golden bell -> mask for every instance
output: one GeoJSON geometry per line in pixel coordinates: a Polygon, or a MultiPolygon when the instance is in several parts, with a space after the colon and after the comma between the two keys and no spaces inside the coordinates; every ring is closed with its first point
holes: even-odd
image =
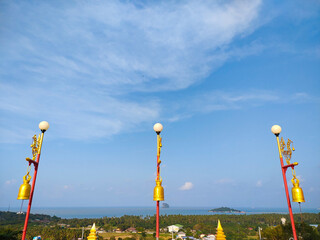
{"type": "Polygon", "coordinates": [[[304,195],[302,190],[303,189],[299,187],[299,181],[298,178],[296,182],[295,183],[292,179],[292,182],[294,187],[292,189],[292,201],[295,202],[305,202],[304,195]]]}
{"type": "Polygon", "coordinates": [[[154,189],[153,200],[156,201],[164,201],[164,190],[162,186],[161,185],[162,183],[162,179],[158,180],[156,180],[156,185],[154,189]]]}
{"type": "Polygon", "coordinates": [[[20,187],[17,199],[20,200],[24,200],[29,199],[30,196],[31,186],[29,183],[31,179],[31,178],[28,174],[24,176],[23,179],[24,182],[20,187]],[[29,176],[30,178],[27,177],[29,176]]]}

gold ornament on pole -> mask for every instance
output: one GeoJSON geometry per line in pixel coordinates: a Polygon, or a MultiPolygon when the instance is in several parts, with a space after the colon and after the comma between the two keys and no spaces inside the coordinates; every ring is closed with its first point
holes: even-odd
{"type": "Polygon", "coordinates": [[[162,180],[160,176],[160,180],[157,180],[156,178],[156,185],[154,189],[154,193],[153,198],[154,201],[164,201],[164,189],[161,184],[162,184],[162,180]]]}
{"type": "Polygon", "coordinates": [[[22,199],[21,207],[20,210],[19,214],[23,213],[22,211],[23,201],[27,199],[29,200],[28,204],[28,208],[26,214],[25,221],[22,233],[22,235],[21,239],[24,240],[26,239],[26,236],[29,219],[34,192],[36,180],[40,157],[44,133],[49,129],[49,123],[45,121],[41,121],[39,125],[39,129],[41,130],[41,133],[38,138],[35,134],[33,137],[33,142],[30,147],[32,148],[32,159],[26,157],[26,161],[28,161],[28,169],[27,174],[24,178],[24,182],[20,188],[19,190],[18,199],[22,199]],[[31,165],[35,166],[34,167],[33,181],[31,187],[29,183],[29,182],[31,178],[29,175],[31,169],[31,165]]]}
{"type": "Polygon", "coordinates": [[[20,186],[18,195],[17,199],[20,200],[26,200],[30,198],[31,185],[30,184],[31,177],[29,174],[31,170],[31,162],[35,162],[35,160],[39,150],[40,138],[41,140],[40,134],[38,138],[38,140],[36,135],[35,134],[32,138],[33,140],[32,144],[30,146],[32,150],[32,159],[31,159],[27,157],[26,160],[27,161],[29,162],[29,167],[28,165],[27,173],[23,178],[23,184],[20,186]]]}
{"type": "MultiPolygon", "coordinates": [[[[41,134],[39,134],[38,140],[36,135],[36,133],[33,137],[33,142],[30,146],[32,150],[32,159],[34,162],[39,151],[40,142],[41,138],[41,134]]],[[[26,158],[27,162],[29,159],[30,158],[26,158]]]]}
{"type": "MultiPolygon", "coordinates": [[[[294,202],[298,202],[300,206],[301,201],[302,202],[305,202],[303,191],[301,187],[299,185],[299,179],[297,179],[296,174],[296,172],[294,166],[298,165],[297,161],[292,164],[293,166],[292,169],[292,175],[293,177],[291,181],[293,183],[292,194],[292,201],[294,202]]],[[[292,163],[290,161],[292,156],[292,152],[295,151],[294,147],[291,148],[291,144],[293,144],[293,141],[289,139],[287,140],[287,144],[285,144],[285,142],[283,138],[281,138],[280,146],[282,153],[285,158],[288,165],[289,165],[292,163]],[[286,151],[285,149],[286,146],[286,151]]]]}
{"type": "Polygon", "coordinates": [[[163,128],[162,124],[158,123],[157,122],[154,126],[154,130],[157,134],[157,172],[156,185],[154,189],[153,200],[156,201],[164,201],[164,190],[162,186],[162,179],[160,175],[160,166],[161,162],[160,158],[162,143],[162,139],[160,135],[160,134],[163,129],[163,128]]]}
{"type": "Polygon", "coordinates": [[[162,182],[162,178],[160,176],[160,165],[161,163],[160,156],[162,144],[162,139],[160,135],[160,134],[163,129],[163,127],[161,123],[156,123],[153,128],[154,130],[157,134],[157,170],[156,185],[154,189],[154,193],[153,200],[156,201],[157,205],[156,216],[156,240],[159,240],[159,214],[160,216],[159,209],[159,205],[160,201],[164,201],[164,190],[162,186],[161,187],[162,182]]]}
{"type": "Polygon", "coordinates": [[[295,202],[302,203],[300,202],[305,202],[303,191],[299,186],[299,180],[297,179],[293,179],[291,180],[292,182],[294,187],[292,189],[292,201],[295,202]]]}
{"type": "Polygon", "coordinates": [[[29,183],[31,179],[31,177],[28,172],[23,178],[23,182],[24,181],[22,185],[20,186],[18,195],[17,199],[20,200],[26,200],[30,198],[31,185],[29,183]]]}

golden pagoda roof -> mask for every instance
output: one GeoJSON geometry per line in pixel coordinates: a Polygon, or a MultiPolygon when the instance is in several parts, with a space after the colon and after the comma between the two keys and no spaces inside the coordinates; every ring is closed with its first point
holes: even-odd
{"type": "Polygon", "coordinates": [[[221,225],[220,220],[218,220],[218,223],[216,236],[216,240],[226,240],[226,237],[223,231],[223,229],[221,225]]]}

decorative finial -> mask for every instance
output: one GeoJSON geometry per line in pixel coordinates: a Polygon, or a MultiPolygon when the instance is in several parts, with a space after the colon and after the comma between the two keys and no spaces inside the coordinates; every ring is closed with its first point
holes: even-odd
{"type": "Polygon", "coordinates": [[[95,240],[99,238],[97,236],[96,233],[95,223],[94,223],[90,231],[90,233],[88,237],[87,236],[87,240],[95,240]]]}
{"type": "Polygon", "coordinates": [[[221,225],[220,220],[218,220],[218,223],[216,236],[216,240],[226,240],[226,237],[223,231],[223,229],[221,225]]]}
{"type": "Polygon", "coordinates": [[[222,230],[223,230],[221,225],[220,220],[218,220],[218,224],[217,229],[222,230]]]}

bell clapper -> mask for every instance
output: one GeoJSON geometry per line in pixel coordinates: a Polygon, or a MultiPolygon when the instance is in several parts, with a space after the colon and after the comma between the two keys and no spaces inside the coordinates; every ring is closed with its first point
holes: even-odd
{"type": "Polygon", "coordinates": [[[21,202],[21,204],[20,211],[17,213],[22,214],[23,214],[22,209],[24,201],[23,199],[21,202]]]}
{"type": "Polygon", "coordinates": [[[301,202],[299,202],[300,215],[301,219],[301,224],[303,221],[303,220],[301,208],[301,202]]]}

